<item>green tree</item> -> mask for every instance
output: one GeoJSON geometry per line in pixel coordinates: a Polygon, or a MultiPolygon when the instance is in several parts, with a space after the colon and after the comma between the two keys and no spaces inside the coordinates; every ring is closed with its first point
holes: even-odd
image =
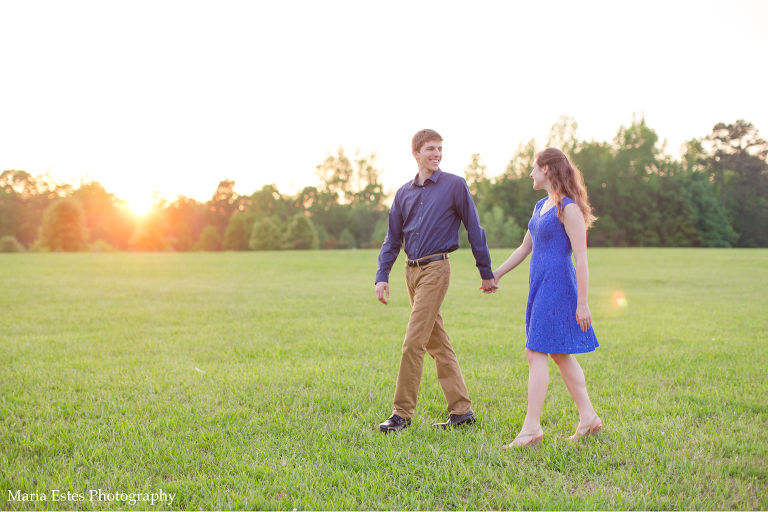
{"type": "Polygon", "coordinates": [[[553,147],[559,149],[565,153],[570,157],[574,152],[578,144],[577,133],[578,125],[573,117],[562,115],[555,124],[551,127],[546,144],[547,147],[553,147]]]}
{"type": "Polygon", "coordinates": [[[0,237],[0,253],[9,253],[24,252],[25,248],[18,241],[13,235],[7,235],[0,237]]]}
{"type": "MultiPolygon", "coordinates": [[[[315,225],[320,247],[326,249],[326,242],[332,239],[326,228],[322,225],[315,225]]],[[[335,239],[333,239],[333,244],[335,247],[335,239]]]]}
{"type": "Polygon", "coordinates": [[[635,120],[627,127],[621,126],[612,146],[613,156],[609,168],[615,179],[616,187],[609,190],[611,203],[610,213],[615,222],[623,227],[626,238],[616,245],[645,246],[659,246],[661,242],[657,227],[662,218],[652,190],[648,183],[651,179],[651,175],[657,172],[659,151],[657,147],[658,135],[646,125],[643,117],[639,121],[635,120]]]}
{"type": "Polygon", "coordinates": [[[330,237],[329,245],[333,245],[333,238],[337,238],[343,248],[345,242],[341,241],[341,234],[344,229],[348,230],[356,241],[353,245],[370,240],[377,222],[388,213],[383,201],[387,197],[379,180],[380,172],[377,166],[377,157],[375,153],[368,155],[362,154],[358,149],[352,162],[348,159],[343,148],[339,148],[336,155],[329,155],[323,163],[317,167],[317,174],[321,181],[319,188],[307,187],[298,196],[295,204],[309,212],[315,225],[325,227],[330,237]]]}
{"type": "Polygon", "coordinates": [[[51,251],[62,251],[71,252],[84,251],[88,249],[88,235],[84,210],[81,204],[76,200],[65,198],[54,202],[45,210],[39,232],[38,244],[51,251]]]}
{"type": "Polygon", "coordinates": [[[226,179],[220,182],[211,200],[206,203],[208,214],[208,223],[214,226],[220,235],[223,235],[230,218],[235,212],[242,211],[246,209],[244,202],[245,198],[241,196],[234,191],[235,181],[226,179]]]}
{"type": "Polygon", "coordinates": [[[522,240],[523,236],[522,230],[512,217],[507,217],[500,206],[497,205],[493,207],[491,212],[484,212],[481,216],[481,224],[486,234],[487,244],[489,248],[509,248],[518,246],[522,240]]]}
{"type": "Polygon", "coordinates": [[[264,217],[253,224],[250,240],[249,243],[252,250],[275,250],[280,249],[280,228],[268,217],[264,217]]]}
{"type": "Polygon", "coordinates": [[[245,251],[250,249],[249,242],[254,219],[249,215],[237,214],[230,218],[225,234],[223,246],[223,250],[245,251]]]}
{"type": "Polygon", "coordinates": [[[375,152],[368,155],[363,154],[358,148],[354,159],[355,167],[355,171],[351,179],[351,185],[348,192],[352,203],[358,206],[373,210],[382,208],[382,203],[386,196],[384,192],[383,187],[379,180],[381,172],[378,168],[378,158],[375,152]]]}
{"type": "Polygon", "coordinates": [[[373,208],[363,204],[356,203],[351,205],[347,213],[347,220],[344,227],[349,230],[356,241],[355,247],[363,247],[368,245],[367,242],[371,240],[377,225],[382,220],[386,226],[388,212],[385,209],[373,208]]]}
{"type": "Polygon", "coordinates": [[[0,235],[14,235],[20,243],[28,247],[34,242],[38,235],[44,212],[56,200],[71,195],[72,185],[59,183],[48,175],[43,175],[34,177],[27,172],[20,170],[6,170],[0,176],[0,235]]]}
{"type": "Polygon", "coordinates": [[[306,215],[298,214],[291,219],[288,225],[283,244],[285,248],[292,249],[298,249],[302,250],[319,248],[319,239],[315,228],[311,221],[306,215]]]}
{"type": "MultiPolygon", "coordinates": [[[[21,227],[27,213],[29,198],[36,193],[32,176],[25,171],[7,170],[0,175],[0,236],[5,235],[12,236],[17,240],[22,231],[21,227]]],[[[27,243],[32,244],[34,236],[27,243]]]]}
{"type": "Polygon", "coordinates": [[[768,247],[768,166],[765,161],[768,154],[768,143],[760,137],[758,131],[752,124],[740,119],[732,124],[719,123],[713,128],[713,132],[707,139],[711,146],[709,156],[706,161],[712,177],[719,183],[721,206],[727,211],[731,224],[739,235],[738,247],[768,247]]]}
{"type": "Polygon", "coordinates": [[[481,157],[479,153],[471,154],[470,162],[464,171],[464,175],[471,194],[475,197],[475,201],[480,200],[477,196],[478,189],[481,185],[483,181],[487,180],[487,169],[486,165],[482,163],[481,157]]]}
{"type": "MultiPolygon", "coordinates": [[[[621,126],[612,142],[586,142],[576,139],[576,121],[564,116],[552,128],[547,145],[562,148],[583,174],[593,212],[599,218],[587,235],[590,246],[688,246],[727,247],[737,243],[741,246],[768,246],[768,173],[765,162],[768,149],[751,124],[740,121],[733,125],[717,125],[714,134],[703,141],[689,141],[681,160],[676,160],[668,155],[656,132],[648,126],[643,118],[633,119],[629,126],[621,126]]],[[[518,148],[504,174],[493,180],[476,180],[476,195],[478,208],[491,245],[496,245],[499,214],[494,208],[501,208],[504,216],[514,218],[522,234],[529,221],[535,202],[544,196],[544,191],[534,191],[528,178],[537,146],[533,140],[518,148]]],[[[466,245],[462,228],[462,247],[466,245]]]]}
{"type": "Polygon", "coordinates": [[[341,231],[338,242],[336,246],[337,249],[348,249],[357,247],[357,243],[353,235],[349,229],[345,228],[341,231]]]}
{"type": "Polygon", "coordinates": [[[532,181],[529,177],[532,168],[536,150],[536,142],[532,139],[526,144],[520,144],[506,168],[505,172],[492,183],[486,179],[483,183],[485,190],[480,192],[482,199],[479,203],[478,209],[491,212],[494,206],[499,206],[506,217],[512,217],[519,226],[527,226],[536,202],[547,195],[545,191],[532,190],[532,181]]]}
{"type": "Polygon", "coordinates": [[[346,155],[343,147],[339,147],[336,156],[329,154],[322,164],[317,166],[317,174],[321,181],[323,191],[335,196],[341,201],[344,201],[351,192],[354,167],[346,155]]]}
{"type": "Polygon", "coordinates": [[[222,240],[215,226],[209,225],[202,230],[199,240],[193,249],[197,251],[217,251],[221,250],[222,240]]]}
{"type": "Polygon", "coordinates": [[[733,229],[728,221],[727,213],[718,200],[715,189],[715,182],[710,179],[709,169],[704,164],[708,160],[701,140],[695,139],[684,143],[685,150],[681,164],[687,182],[686,187],[686,193],[689,201],[695,210],[696,226],[698,233],[697,239],[693,245],[703,247],[732,247],[738,239],[738,235],[733,229]]]}
{"type": "Polygon", "coordinates": [[[338,237],[339,233],[346,225],[351,205],[347,204],[343,205],[339,203],[339,195],[330,193],[323,188],[311,187],[306,187],[295,197],[295,203],[299,209],[309,212],[315,225],[324,227],[328,232],[330,236],[338,237]]]}
{"type": "Polygon", "coordinates": [[[620,128],[612,144],[591,142],[577,144],[571,156],[574,163],[583,173],[594,215],[598,217],[593,229],[588,233],[588,242],[592,245],[623,246],[693,246],[697,237],[695,210],[691,204],[686,189],[686,177],[681,172],[681,165],[665,154],[655,131],[648,127],[643,118],[637,120],[633,118],[632,124],[620,128]]]}
{"type": "MultiPolygon", "coordinates": [[[[244,211],[259,218],[264,216],[275,217],[285,221],[297,213],[305,210],[303,192],[298,194],[296,198],[292,198],[282,195],[274,184],[269,185],[265,185],[259,190],[253,193],[246,202],[246,207],[244,211]]],[[[314,187],[309,187],[306,189],[311,189],[314,187]]]]}
{"type": "Polygon", "coordinates": [[[590,141],[592,142],[579,142],[577,147],[571,155],[572,162],[581,172],[584,178],[593,212],[599,218],[587,234],[588,244],[592,246],[619,246],[626,245],[626,231],[611,216],[616,203],[613,199],[613,195],[619,186],[619,181],[613,166],[614,152],[610,144],[603,142],[590,141]]]}
{"type": "Polygon", "coordinates": [[[370,239],[370,243],[373,244],[373,247],[379,247],[383,244],[387,234],[388,226],[388,218],[385,216],[377,221],[370,239]]]}
{"type": "Polygon", "coordinates": [[[136,216],[129,211],[124,201],[117,198],[114,194],[107,192],[99,182],[83,182],[79,188],[73,191],[71,197],[79,201],[83,206],[86,218],[86,223],[90,236],[90,241],[101,240],[105,241],[114,247],[126,249],[131,235],[135,229],[137,224],[136,216]]]}
{"type": "Polygon", "coordinates": [[[209,213],[205,204],[181,195],[170,201],[160,200],[157,205],[160,210],[164,226],[163,235],[169,245],[173,250],[182,252],[192,250],[202,231],[208,224],[209,213]]]}
{"type": "Polygon", "coordinates": [[[459,240],[460,248],[465,249],[470,247],[468,238],[468,234],[462,222],[459,227],[459,240]]]}

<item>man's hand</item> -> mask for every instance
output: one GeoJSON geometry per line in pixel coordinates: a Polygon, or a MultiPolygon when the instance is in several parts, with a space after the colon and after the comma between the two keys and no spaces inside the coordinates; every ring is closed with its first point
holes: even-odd
{"type": "Polygon", "coordinates": [[[491,279],[485,280],[484,278],[481,282],[481,287],[479,288],[482,292],[487,294],[494,293],[498,290],[498,285],[496,279],[491,279]]]}
{"type": "Polygon", "coordinates": [[[384,281],[376,283],[376,298],[385,305],[388,305],[387,299],[389,296],[389,289],[388,282],[382,282],[384,281]]]}

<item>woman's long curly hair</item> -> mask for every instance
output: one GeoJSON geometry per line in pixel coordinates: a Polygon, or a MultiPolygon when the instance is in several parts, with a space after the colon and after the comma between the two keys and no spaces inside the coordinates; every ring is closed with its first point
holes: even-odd
{"type": "Polygon", "coordinates": [[[587,231],[592,226],[596,218],[592,213],[592,209],[589,203],[587,192],[581,172],[575,167],[561,150],[549,147],[535,155],[535,162],[542,168],[548,166],[547,177],[550,183],[557,208],[557,216],[563,223],[564,215],[562,201],[565,196],[571,197],[583,214],[587,231]]]}

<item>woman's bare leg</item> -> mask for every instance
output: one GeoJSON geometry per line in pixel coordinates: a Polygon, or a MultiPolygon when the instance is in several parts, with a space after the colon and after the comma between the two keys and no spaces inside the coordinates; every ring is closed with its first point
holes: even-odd
{"type": "Polygon", "coordinates": [[[528,401],[527,414],[522,428],[520,433],[532,433],[537,432],[541,429],[540,422],[543,406],[549,382],[548,363],[548,354],[527,349],[526,350],[529,367],[528,401]]]}
{"type": "Polygon", "coordinates": [[[574,355],[570,354],[553,354],[550,355],[559,368],[561,374],[567,388],[578,408],[580,417],[579,428],[590,426],[596,421],[597,415],[592,405],[587,392],[584,374],[582,369],[574,355]]]}

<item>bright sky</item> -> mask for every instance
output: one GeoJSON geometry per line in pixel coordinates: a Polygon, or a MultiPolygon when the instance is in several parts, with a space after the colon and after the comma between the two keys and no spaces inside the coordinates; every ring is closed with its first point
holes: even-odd
{"type": "Polygon", "coordinates": [[[563,113],[577,119],[580,139],[609,140],[637,114],[669,142],[668,152],[676,156],[683,141],[709,134],[716,123],[746,119],[768,137],[768,1],[519,2],[273,1],[140,1],[48,2],[2,0],[0,8],[0,169],[20,169],[69,181],[89,175],[118,196],[140,206],[157,191],[166,196],[182,194],[206,201],[221,179],[234,179],[237,192],[248,194],[271,182],[287,193],[318,182],[314,167],[338,147],[378,153],[384,187],[394,190],[416,173],[409,142],[419,128],[436,128],[445,139],[442,169],[461,175],[472,153],[480,152],[491,176],[501,173],[519,145],[533,138],[543,145],[550,127],[563,113]]]}

